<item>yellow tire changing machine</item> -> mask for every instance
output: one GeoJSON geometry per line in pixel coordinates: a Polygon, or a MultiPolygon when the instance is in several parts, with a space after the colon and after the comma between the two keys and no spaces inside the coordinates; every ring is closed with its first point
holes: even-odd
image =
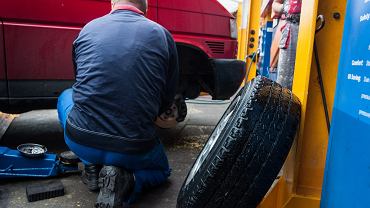
{"type": "MultiPolygon", "coordinates": [[[[370,0],[302,0],[302,8],[297,49],[293,91],[300,99],[302,103],[302,121],[299,133],[282,170],[275,182],[258,208],[310,208],[323,207],[327,208],[356,207],[363,208],[370,207],[370,0]],[[327,128],[324,107],[318,76],[316,59],[314,53],[314,40],[316,42],[323,82],[331,128],[329,134],[327,128]],[[325,18],[325,27],[315,36],[317,16],[322,14],[325,18]]],[[[259,33],[261,24],[265,19],[261,17],[262,11],[272,2],[268,0],[244,0],[239,7],[238,19],[239,27],[239,59],[243,60],[257,50],[259,33]]],[[[247,59],[247,66],[253,64],[248,79],[256,75],[256,64],[247,59]]]]}

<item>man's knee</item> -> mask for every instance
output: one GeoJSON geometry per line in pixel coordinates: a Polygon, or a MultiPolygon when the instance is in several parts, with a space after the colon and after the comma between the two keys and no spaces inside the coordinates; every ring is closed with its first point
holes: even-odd
{"type": "Polygon", "coordinates": [[[72,92],[73,92],[71,88],[64,90],[58,98],[57,108],[59,120],[60,121],[62,126],[64,127],[65,121],[67,116],[73,105],[72,92]]]}
{"type": "Polygon", "coordinates": [[[73,90],[72,88],[69,88],[65,90],[59,95],[58,100],[58,104],[62,102],[63,102],[67,101],[72,100],[72,96],[73,90]]]}

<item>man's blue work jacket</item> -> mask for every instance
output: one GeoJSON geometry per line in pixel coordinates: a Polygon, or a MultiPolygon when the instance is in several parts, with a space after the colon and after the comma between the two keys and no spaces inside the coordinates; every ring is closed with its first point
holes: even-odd
{"type": "Polygon", "coordinates": [[[74,106],[69,115],[66,126],[66,134],[77,143],[105,150],[126,153],[140,153],[148,151],[156,144],[154,119],[171,104],[174,98],[179,75],[177,51],[175,43],[171,35],[165,28],[136,12],[128,10],[117,10],[109,14],[88,23],[82,30],[74,43],[74,60],[76,71],[76,82],[73,86],[73,96],[74,106]]]}

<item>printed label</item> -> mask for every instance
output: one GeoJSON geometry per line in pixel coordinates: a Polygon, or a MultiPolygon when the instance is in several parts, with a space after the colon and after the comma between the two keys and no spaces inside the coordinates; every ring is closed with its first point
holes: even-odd
{"type": "Polygon", "coordinates": [[[366,83],[370,83],[370,78],[366,76],[364,76],[364,78],[363,82],[366,83]]]}
{"type": "Polygon", "coordinates": [[[356,82],[361,82],[361,76],[352,74],[348,74],[347,79],[349,80],[358,81],[356,82]]]}
{"type": "Polygon", "coordinates": [[[352,66],[363,66],[364,62],[363,60],[352,60],[352,66]]]}
{"type": "Polygon", "coordinates": [[[361,99],[368,100],[370,101],[370,96],[365,94],[361,94],[361,99]]]}
{"type": "Polygon", "coordinates": [[[368,14],[361,15],[360,18],[360,22],[367,21],[370,19],[370,13],[366,13],[368,14]]]}
{"type": "Polygon", "coordinates": [[[368,118],[370,118],[370,113],[366,112],[362,110],[359,110],[359,115],[364,116],[368,118]]]}

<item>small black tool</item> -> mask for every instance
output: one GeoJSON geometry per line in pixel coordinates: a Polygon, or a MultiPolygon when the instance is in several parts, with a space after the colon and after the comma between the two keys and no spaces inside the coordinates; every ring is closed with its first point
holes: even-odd
{"type": "Polygon", "coordinates": [[[64,187],[61,181],[57,180],[55,181],[51,181],[44,183],[32,185],[28,185],[26,188],[26,192],[28,201],[31,202],[47,199],[65,195],[64,194],[64,187]]]}

